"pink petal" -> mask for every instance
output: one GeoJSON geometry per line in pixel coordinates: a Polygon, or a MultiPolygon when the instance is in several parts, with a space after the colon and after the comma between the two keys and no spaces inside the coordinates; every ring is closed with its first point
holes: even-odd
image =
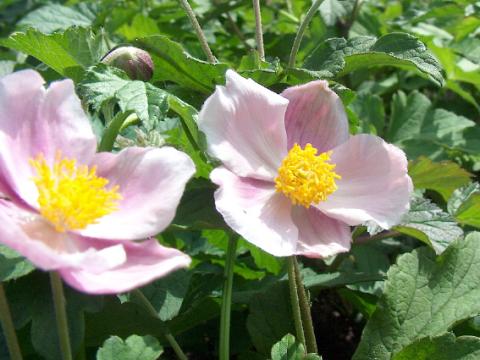
{"type": "Polygon", "coordinates": [[[15,250],[27,258],[37,267],[44,270],[54,270],[66,267],[79,268],[87,267],[93,272],[103,271],[111,267],[117,266],[125,261],[126,255],[123,246],[109,243],[102,248],[98,248],[89,240],[73,234],[56,232],[52,226],[37,214],[25,211],[15,206],[11,201],[0,200],[0,221],[2,225],[0,229],[0,242],[15,250]]]}
{"type": "Polygon", "coordinates": [[[226,74],[226,86],[217,86],[216,91],[206,101],[199,115],[199,127],[205,134],[207,139],[209,152],[221,161],[226,167],[239,176],[248,177],[264,180],[271,180],[277,175],[277,169],[287,152],[287,145],[284,123],[284,116],[288,101],[284,98],[274,93],[251,80],[242,77],[230,69],[226,74]]]}
{"type": "Polygon", "coordinates": [[[399,223],[402,216],[409,208],[409,198],[413,189],[412,182],[407,172],[408,163],[403,151],[393,145],[388,144],[378,137],[364,134],[353,136],[345,143],[335,148],[330,160],[337,165],[335,171],[343,178],[337,181],[338,189],[324,201],[315,206],[329,216],[351,225],[357,225],[370,220],[387,229],[399,223]]]}
{"type": "Polygon", "coordinates": [[[149,240],[137,243],[133,242],[122,242],[127,255],[126,261],[121,265],[100,273],[91,272],[88,268],[82,269],[61,269],[60,273],[63,279],[71,286],[81,291],[93,294],[114,294],[128,291],[141,286],[157,278],[164,276],[173,271],[184,267],[188,267],[191,261],[189,257],[178,250],[161,246],[155,239],[149,240]]]}
{"type": "Polygon", "coordinates": [[[66,80],[52,83],[48,90],[43,88],[44,81],[37,72],[30,70],[25,70],[8,75],[0,79],[0,146],[3,150],[0,154],[0,190],[18,202],[24,201],[31,206],[36,207],[37,201],[37,190],[31,180],[34,174],[28,160],[37,157],[41,152],[50,163],[59,149],[65,156],[88,162],[95,152],[96,142],[88,119],[82,109],[80,101],[74,91],[74,86],[72,80],[66,80]]]}
{"type": "Polygon", "coordinates": [[[330,218],[323,214],[317,209],[313,207],[307,209],[300,206],[294,206],[292,213],[292,218],[299,231],[299,236],[296,254],[317,258],[325,258],[343,252],[350,251],[351,235],[350,227],[343,222],[330,218]]]}
{"type": "Polygon", "coordinates": [[[187,182],[195,172],[195,167],[191,159],[185,154],[171,147],[155,148],[146,148],[133,147],[122,150],[119,154],[105,153],[100,153],[95,156],[93,164],[98,166],[97,175],[109,179],[111,185],[119,185],[120,192],[123,198],[120,202],[118,210],[99,219],[97,224],[90,225],[85,229],[79,232],[83,235],[96,238],[124,240],[143,239],[157,234],[167,227],[173,219],[187,182]]]}
{"type": "Polygon", "coordinates": [[[303,147],[310,142],[321,153],[329,150],[348,140],[349,135],[348,126],[348,120],[341,100],[333,91],[329,89],[327,81],[320,80],[318,81],[313,81],[304,85],[292,87],[285,90],[281,95],[289,100],[289,104],[286,113],[285,124],[288,140],[288,146],[289,150],[296,142],[303,147]]]}
{"type": "Polygon", "coordinates": [[[240,178],[225,168],[220,167],[213,170],[211,174],[211,180],[220,187],[215,193],[216,208],[223,216],[229,226],[248,241],[274,256],[289,256],[295,253],[298,231],[291,217],[291,202],[283,195],[275,192],[274,184],[270,182],[248,178],[240,178]]]}

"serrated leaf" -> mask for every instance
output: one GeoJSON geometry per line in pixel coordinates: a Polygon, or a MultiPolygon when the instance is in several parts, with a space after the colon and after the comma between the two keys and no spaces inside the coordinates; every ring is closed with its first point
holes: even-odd
{"type": "Polygon", "coordinates": [[[347,40],[340,38],[329,39],[319,45],[305,61],[305,68],[316,73],[318,77],[340,77],[358,69],[379,66],[392,66],[415,71],[428,77],[438,85],[442,85],[444,81],[439,63],[422,42],[410,34],[397,32],[388,34],[379,38],[364,36],[360,36],[347,40]]]}
{"type": "Polygon", "coordinates": [[[185,51],[180,44],[170,40],[166,36],[157,35],[136,40],[141,48],[149,52],[155,65],[155,71],[152,81],[163,81],[168,80],[197,91],[205,93],[211,93],[216,84],[220,84],[224,83],[224,75],[229,66],[221,63],[211,64],[193,57],[185,51]]]}
{"type": "Polygon", "coordinates": [[[422,338],[442,335],[457,323],[480,313],[480,304],[478,300],[480,293],[480,273],[478,269],[480,262],[480,233],[471,233],[463,240],[456,241],[441,255],[437,257],[434,252],[425,247],[401,256],[388,272],[383,295],[380,300],[374,313],[368,322],[363,332],[361,341],[353,359],[358,360],[368,359],[383,360],[390,359],[409,345],[422,338]]]}
{"type": "Polygon", "coordinates": [[[450,161],[434,162],[427,158],[422,156],[416,160],[410,162],[408,171],[416,189],[429,189],[438,192],[446,201],[451,196],[454,190],[469,183],[470,182],[471,174],[455,163],[450,161]]]}
{"type": "Polygon", "coordinates": [[[286,334],[280,341],[273,345],[271,352],[271,360],[317,360],[315,359],[321,360],[321,357],[315,354],[306,354],[304,346],[300,342],[296,341],[295,337],[290,334],[286,334]]]}
{"type": "Polygon", "coordinates": [[[0,281],[4,282],[5,281],[17,279],[32,272],[35,269],[33,265],[22,256],[13,250],[4,245],[0,245],[0,281]]]}
{"type": "Polygon", "coordinates": [[[21,30],[25,30],[29,28],[33,28],[43,33],[48,34],[53,32],[66,29],[73,26],[84,27],[90,27],[94,21],[96,14],[90,11],[85,4],[80,4],[75,7],[69,7],[58,4],[48,4],[30,12],[17,23],[17,25],[21,30]]]}
{"type": "Polygon", "coordinates": [[[463,336],[456,338],[454,334],[448,333],[442,336],[434,338],[424,338],[415,342],[408,346],[395,356],[392,360],[448,360],[475,360],[480,358],[480,338],[469,336],[463,336]]]}
{"type": "Polygon", "coordinates": [[[417,196],[413,198],[409,212],[403,217],[401,223],[393,228],[395,230],[418,239],[432,247],[437,254],[441,254],[452,242],[462,237],[463,233],[462,229],[458,226],[453,217],[449,214],[445,212],[429,200],[417,196]]]}
{"type": "Polygon", "coordinates": [[[47,35],[37,30],[30,29],[26,32],[17,32],[5,39],[0,39],[0,45],[19,51],[34,57],[41,61],[63,76],[71,78],[77,82],[83,75],[84,69],[99,62],[100,60],[107,51],[107,46],[104,41],[103,37],[93,34],[91,30],[80,28],[71,28],[64,32],[47,35]]]}
{"type": "Polygon", "coordinates": [[[103,346],[98,350],[96,360],[155,360],[163,353],[163,349],[158,340],[151,336],[148,335],[144,336],[132,335],[124,341],[117,336],[112,336],[104,342],[103,346]]]}
{"type": "MultiPolygon", "coordinates": [[[[474,183],[474,185],[469,188],[465,189],[462,195],[464,196],[464,200],[454,214],[455,217],[460,223],[480,228],[480,187],[478,183],[474,183]]],[[[455,196],[455,192],[453,196],[451,197],[455,196]]]]}
{"type": "Polygon", "coordinates": [[[163,119],[168,109],[168,98],[169,94],[163,90],[158,88],[151,84],[142,81],[129,79],[126,73],[119,69],[102,64],[99,64],[87,70],[84,77],[79,85],[79,90],[83,95],[88,103],[98,109],[105,102],[113,99],[117,102],[123,112],[133,111],[143,123],[146,128],[150,130],[155,128],[159,120],[163,119]]]}

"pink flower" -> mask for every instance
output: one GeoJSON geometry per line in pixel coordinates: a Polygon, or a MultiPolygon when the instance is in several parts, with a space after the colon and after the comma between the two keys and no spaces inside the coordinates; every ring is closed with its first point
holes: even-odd
{"type": "Polygon", "coordinates": [[[74,91],[74,84],[69,80],[54,82],[45,90],[43,78],[36,71],[26,70],[0,78],[0,190],[8,199],[0,199],[0,242],[14,249],[26,257],[40,269],[58,271],[66,282],[76,289],[90,293],[116,293],[130,290],[179,268],[189,266],[190,258],[177,250],[163,247],[154,239],[136,242],[130,240],[143,240],[155,235],[167,227],[172,220],[186,183],[195,171],[193,163],[188,156],[172,148],[129,148],[117,153],[96,153],[96,140],[88,120],[74,91]]]}
{"type": "Polygon", "coordinates": [[[349,136],[347,118],[341,101],[335,93],[329,89],[326,81],[317,81],[287,89],[279,96],[251,80],[243,78],[233,71],[226,73],[226,86],[218,86],[214,94],[206,100],[199,117],[199,127],[206,135],[209,152],[224,164],[211,173],[212,182],[220,186],[215,194],[216,207],[229,226],[251,243],[276,256],[299,254],[314,257],[325,257],[349,250],[351,241],[350,227],[372,220],[384,229],[396,225],[409,207],[409,196],[412,191],[412,182],[407,173],[407,159],[401,150],[378,137],[366,134],[349,136]]]}

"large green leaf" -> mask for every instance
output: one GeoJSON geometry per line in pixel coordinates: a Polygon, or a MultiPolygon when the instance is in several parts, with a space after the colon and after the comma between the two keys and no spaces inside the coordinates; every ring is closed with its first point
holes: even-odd
{"type": "Polygon", "coordinates": [[[434,338],[424,338],[415,342],[408,346],[395,356],[392,360],[476,360],[480,358],[480,339],[472,336],[463,336],[456,338],[454,334],[450,333],[434,338]]]}
{"type": "Polygon", "coordinates": [[[457,225],[454,218],[429,200],[417,196],[413,198],[409,212],[403,217],[401,223],[393,228],[395,230],[418,239],[432,247],[437,254],[441,253],[454,241],[462,237],[463,233],[462,229],[457,225]]]}
{"type": "Polygon", "coordinates": [[[259,352],[266,354],[270,352],[271,347],[285,335],[294,332],[294,325],[292,321],[288,284],[285,282],[280,282],[264,290],[265,291],[254,296],[250,299],[249,310],[250,312],[247,319],[247,328],[253,343],[259,352]]]}
{"type": "Polygon", "coordinates": [[[86,4],[78,4],[78,6],[73,7],[69,7],[54,3],[43,6],[29,13],[18,22],[17,25],[21,30],[25,30],[29,28],[33,28],[43,33],[51,33],[55,31],[65,30],[72,26],[85,27],[90,27],[94,22],[96,15],[86,4]]]}
{"type": "Polygon", "coordinates": [[[107,51],[107,46],[102,36],[94,35],[91,30],[80,28],[72,28],[62,32],[47,35],[37,30],[30,29],[25,32],[17,32],[5,39],[0,39],[0,45],[25,53],[36,58],[44,63],[63,76],[70,77],[76,81],[80,80],[85,68],[95,64],[103,57],[107,51]]]}
{"type": "Polygon", "coordinates": [[[154,337],[148,335],[144,336],[132,335],[124,341],[117,336],[113,336],[106,340],[102,347],[98,350],[96,360],[156,360],[163,352],[163,348],[154,337]]]}
{"type": "Polygon", "coordinates": [[[471,174],[462,168],[458,164],[449,161],[435,162],[432,161],[426,157],[421,157],[416,160],[409,163],[409,172],[416,189],[427,189],[434,190],[440,194],[446,200],[451,196],[454,190],[467,184],[470,182],[471,174]]]}
{"type": "Polygon", "coordinates": [[[349,40],[338,38],[329,39],[318,46],[306,60],[304,67],[313,72],[319,77],[343,76],[355,70],[377,66],[394,66],[404,69],[416,71],[428,77],[438,85],[442,85],[444,81],[439,63],[422,42],[415,37],[405,33],[390,33],[379,38],[364,36],[355,37],[349,40]]]}
{"type": "Polygon", "coordinates": [[[478,300],[480,293],[480,273],[477,268],[480,263],[480,233],[471,233],[463,240],[456,241],[441,255],[436,257],[433,251],[426,248],[415,249],[412,253],[403,255],[398,259],[397,264],[391,267],[387,275],[388,279],[385,284],[384,293],[377,306],[376,310],[368,322],[363,332],[361,341],[353,359],[358,360],[369,359],[376,360],[391,359],[407,346],[420,339],[429,336],[439,336],[445,333],[458,322],[480,313],[480,304],[478,300]]]}
{"type": "Polygon", "coordinates": [[[210,93],[216,84],[224,83],[224,75],[229,66],[225,64],[210,64],[195,58],[188,54],[179,43],[173,41],[164,36],[158,35],[144,38],[137,40],[140,47],[148,51],[152,58],[155,65],[155,71],[152,81],[163,81],[168,80],[191,89],[206,93],[210,93]]]}

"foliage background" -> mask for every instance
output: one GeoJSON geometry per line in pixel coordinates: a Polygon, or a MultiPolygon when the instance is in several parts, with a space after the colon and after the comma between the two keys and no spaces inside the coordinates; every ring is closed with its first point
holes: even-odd
{"type": "MultiPolygon", "coordinates": [[[[293,69],[287,66],[291,46],[299,24],[312,2],[300,0],[270,0],[261,2],[266,61],[261,61],[255,51],[255,24],[251,1],[196,0],[191,2],[218,62],[214,65],[201,60],[205,57],[183,9],[174,1],[137,0],[63,1],[33,0],[3,0],[0,4],[0,76],[23,68],[35,68],[50,82],[67,77],[73,79],[100,139],[111,126],[114,118],[127,117],[114,144],[116,150],[134,144],[142,146],[169,144],[186,151],[195,161],[198,175],[189,185],[172,226],[157,238],[164,244],[180,248],[193,258],[193,266],[187,271],[180,271],[141,289],[157,311],[158,318],[152,317],[131,294],[93,298],[68,289],[67,298],[72,341],[77,359],[133,359],[141,353],[141,359],[174,358],[164,338],[166,325],[192,359],[216,358],[220,305],[228,230],[215,210],[208,175],[216,163],[205,154],[205,141],[195,124],[197,112],[216,84],[223,84],[226,69],[231,68],[278,92],[289,86],[320,78],[328,79],[346,106],[352,133],[374,133],[404,149],[410,160],[409,171],[416,188],[411,210],[399,225],[386,232],[370,224],[354,229],[355,242],[350,253],[323,260],[303,259],[303,279],[311,295],[313,316],[321,354],[324,359],[475,359],[480,356],[479,259],[479,235],[471,232],[480,227],[480,185],[476,182],[480,168],[480,2],[470,1],[325,0],[310,24],[293,69]],[[108,50],[120,44],[133,44],[150,52],[155,64],[154,78],[148,83],[130,80],[124,72],[98,63],[108,50]]],[[[240,239],[235,268],[232,323],[232,355],[238,359],[301,359],[302,350],[285,354],[282,346],[295,343],[285,334],[293,332],[283,259],[273,257],[240,239]]],[[[47,277],[11,251],[0,246],[0,277],[5,283],[25,358],[30,359],[60,359],[47,277]]],[[[8,358],[5,345],[0,339],[0,358],[8,358]]]]}

